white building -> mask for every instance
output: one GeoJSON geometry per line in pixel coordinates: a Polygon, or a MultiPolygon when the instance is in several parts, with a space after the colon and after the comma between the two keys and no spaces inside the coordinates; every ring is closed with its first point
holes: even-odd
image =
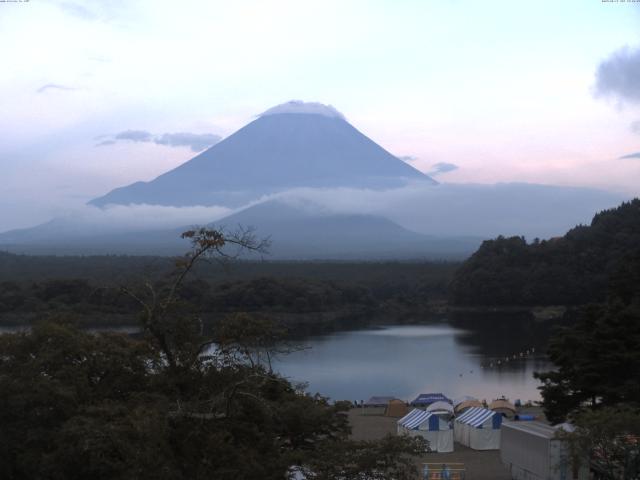
{"type": "Polygon", "coordinates": [[[502,423],[500,449],[501,460],[510,470],[513,480],[587,480],[589,476],[587,462],[582,462],[583,466],[575,469],[571,467],[566,441],[557,436],[559,429],[539,422],[510,422],[506,421],[502,423]]]}

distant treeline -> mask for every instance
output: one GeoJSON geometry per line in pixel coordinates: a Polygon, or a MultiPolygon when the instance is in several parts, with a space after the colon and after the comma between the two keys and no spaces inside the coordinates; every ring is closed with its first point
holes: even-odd
{"type": "Polygon", "coordinates": [[[595,215],[590,226],[578,226],[569,231],[565,236],[541,241],[537,238],[530,244],[522,237],[500,237],[485,242],[458,270],[450,286],[450,300],[457,305],[576,305],[605,301],[610,278],[618,272],[632,259],[640,255],[640,199],[635,199],[614,209],[604,211],[595,215]]]}
{"type": "MultiPolygon", "coordinates": [[[[242,311],[268,315],[281,321],[295,334],[317,333],[369,323],[376,317],[388,317],[390,321],[400,321],[405,313],[428,308],[430,304],[445,301],[448,285],[458,264],[452,263],[432,263],[372,262],[368,263],[282,262],[235,262],[223,267],[215,263],[199,265],[191,280],[185,283],[180,293],[181,300],[208,323],[228,313],[242,311]]],[[[123,293],[122,287],[132,288],[145,282],[160,283],[173,268],[176,260],[162,257],[127,257],[115,256],[77,257],[44,257],[22,256],[2,253],[0,257],[0,326],[29,324],[45,318],[63,316],[74,319],[86,326],[114,326],[135,324],[140,307],[131,297],[123,293]]]]}

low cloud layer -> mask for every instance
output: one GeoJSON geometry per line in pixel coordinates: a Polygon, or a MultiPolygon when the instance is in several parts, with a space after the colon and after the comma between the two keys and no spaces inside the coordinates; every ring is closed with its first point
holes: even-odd
{"type": "Polygon", "coordinates": [[[443,162],[439,162],[431,166],[431,170],[427,172],[427,175],[432,176],[432,177],[441,174],[457,170],[459,167],[452,163],[443,162]]]}
{"type": "Polygon", "coordinates": [[[625,47],[613,53],[609,58],[600,63],[596,72],[596,82],[595,91],[597,95],[614,98],[623,103],[631,103],[636,104],[640,103],[640,48],[634,49],[625,47]]]}
{"type": "Polygon", "coordinates": [[[96,231],[137,231],[169,229],[193,225],[207,224],[231,214],[233,210],[225,207],[213,206],[169,207],[165,206],[140,204],[141,205],[110,205],[104,208],[100,208],[88,205],[69,211],[57,220],[68,225],[74,225],[79,229],[85,229],[88,234],[95,235],[96,231]]]}
{"type": "MultiPolygon", "coordinates": [[[[523,235],[530,239],[537,237],[546,238],[561,235],[577,224],[589,224],[595,212],[615,206],[627,198],[593,189],[549,186],[529,184],[498,184],[494,185],[450,184],[433,185],[427,182],[415,182],[401,188],[382,190],[343,188],[322,189],[316,188],[300,188],[262,197],[248,204],[244,208],[266,201],[278,202],[294,208],[301,217],[337,214],[362,214],[384,217],[410,230],[438,237],[450,236],[492,238],[498,235],[523,235]]],[[[232,230],[238,226],[229,216],[241,210],[217,206],[169,207],[143,204],[139,205],[110,205],[104,208],[86,206],[70,211],[32,230],[12,232],[0,235],[0,244],[15,244],[73,240],[77,241],[98,236],[105,242],[115,234],[122,241],[134,241],[143,244],[145,239],[135,232],[156,232],[149,236],[149,242],[156,244],[177,239],[181,228],[215,222],[232,230]]],[[[273,219],[261,215],[262,227],[254,233],[261,238],[277,234],[279,218],[276,208],[273,219]],[[263,221],[272,221],[270,226],[263,221]]],[[[248,222],[244,227],[255,226],[248,222]]]]}
{"type": "Polygon", "coordinates": [[[108,146],[123,141],[150,143],[173,147],[179,147],[188,146],[193,152],[199,152],[219,142],[223,138],[214,134],[198,134],[186,132],[166,133],[159,135],[155,135],[150,132],[143,130],[127,130],[118,133],[109,138],[100,142],[95,146],[108,146]]]}
{"type": "MultiPolygon", "coordinates": [[[[278,200],[299,208],[302,201],[308,210],[312,204],[322,212],[381,215],[415,232],[438,236],[472,236],[492,238],[498,235],[524,235],[531,240],[535,237],[546,238],[564,234],[569,229],[580,223],[589,224],[595,212],[615,206],[627,197],[593,189],[517,183],[509,183],[489,185],[469,184],[442,184],[435,186],[416,181],[402,188],[381,191],[349,188],[327,189],[304,188],[292,190],[263,199],[278,200]]],[[[272,232],[257,232],[267,235],[272,232]]]]}
{"type": "Polygon", "coordinates": [[[637,152],[633,153],[621,156],[619,159],[640,159],[640,152],[637,152]]]}
{"type": "MultiPolygon", "coordinates": [[[[413,231],[436,236],[475,236],[490,238],[500,235],[524,235],[530,239],[537,237],[546,238],[563,234],[569,229],[580,223],[589,223],[597,211],[616,206],[624,197],[593,189],[516,183],[487,185],[461,184],[441,184],[436,186],[423,182],[413,182],[404,187],[385,190],[342,188],[323,189],[319,188],[298,188],[263,197],[236,209],[217,206],[169,207],[153,205],[112,205],[103,209],[87,206],[73,213],[73,217],[91,228],[116,227],[121,229],[142,230],[179,227],[216,221],[225,224],[224,218],[247,207],[270,200],[283,202],[308,213],[329,214],[366,214],[383,216],[413,231]]],[[[274,232],[256,232],[267,237],[274,232]]]]}

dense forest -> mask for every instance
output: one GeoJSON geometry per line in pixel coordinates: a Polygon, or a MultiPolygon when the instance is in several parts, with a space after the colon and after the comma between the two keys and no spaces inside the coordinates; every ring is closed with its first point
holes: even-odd
{"type": "MultiPolygon", "coordinates": [[[[398,262],[251,262],[238,260],[224,264],[200,262],[180,291],[182,303],[194,306],[208,327],[227,313],[241,311],[266,315],[281,322],[295,335],[313,334],[372,323],[376,318],[387,321],[403,321],[404,317],[432,310],[446,300],[447,288],[458,263],[398,262]]],[[[95,327],[127,326],[136,324],[139,307],[131,297],[123,293],[128,286],[160,282],[175,270],[175,258],[159,257],[94,256],[83,257],[27,256],[0,253],[0,327],[30,324],[42,319],[63,316],[82,326],[95,327]]]]}
{"type": "Polygon", "coordinates": [[[523,237],[500,237],[485,242],[457,271],[450,286],[450,300],[455,305],[578,305],[604,301],[607,295],[609,277],[640,251],[640,199],[635,199],[616,208],[597,213],[589,226],[577,226],[561,237],[544,240],[536,239],[529,244],[523,237]]]}

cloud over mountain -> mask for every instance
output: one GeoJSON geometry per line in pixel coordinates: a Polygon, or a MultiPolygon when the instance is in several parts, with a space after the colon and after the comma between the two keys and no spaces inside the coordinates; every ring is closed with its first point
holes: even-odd
{"type": "Polygon", "coordinates": [[[442,162],[431,165],[431,170],[427,174],[431,176],[435,176],[441,174],[457,170],[459,167],[452,163],[442,162]]]}
{"type": "Polygon", "coordinates": [[[258,116],[260,117],[285,113],[302,114],[311,114],[320,115],[332,118],[338,118],[344,120],[346,120],[343,114],[331,105],[327,105],[317,102],[306,102],[298,100],[291,100],[291,101],[280,104],[270,108],[258,116]]]}
{"type": "Polygon", "coordinates": [[[175,147],[180,146],[189,146],[193,152],[197,152],[201,151],[219,142],[222,137],[212,134],[197,134],[185,132],[180,132],[176,133],[165,133],[160,136],[155,138],[154,141],[157,144],[171,146],[175,147]]]}

